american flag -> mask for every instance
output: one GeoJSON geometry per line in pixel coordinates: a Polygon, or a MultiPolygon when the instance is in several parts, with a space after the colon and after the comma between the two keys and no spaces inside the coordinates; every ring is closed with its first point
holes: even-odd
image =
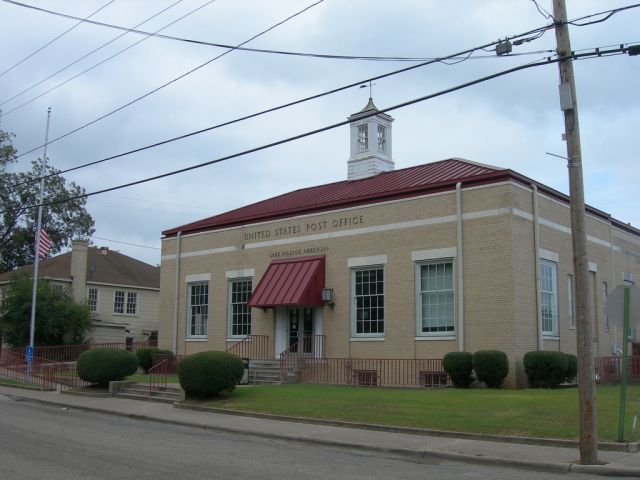
{"type": "Polygon", "coordinates": [[[42,228],[40,231],[40,237],[39,254],[40,258],[42,258],[46,257],[46,256],[49,251],[51,247],[51,241],[47,233],[42,228]]]}

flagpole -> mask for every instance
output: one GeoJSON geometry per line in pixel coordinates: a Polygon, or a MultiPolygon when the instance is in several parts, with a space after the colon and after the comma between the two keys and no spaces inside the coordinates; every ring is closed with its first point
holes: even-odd
{"type": "Polygon", "coordinates": [[[37,294],[39,261],[41,241],[41,233],[42,213],[43,209],[42,205],[44,196],[44,184],[45,186],[44,176],[46,172],[47,160],[47,153],[48,139],[51,111],[51,107],[49,107],[47,113],[47,118],[44,147],[43,152],[43,167],[40,173],[40,185],[38,203],[39,203],[36,226],[36,234],[33,277],[32,298],[30,324],[29,346],[28,351],[32,353],[27,354],[27,372],[26,383],[29,383],[31,368],[31,358],[33,354],[35,329],[36,304],[37,294]]]}

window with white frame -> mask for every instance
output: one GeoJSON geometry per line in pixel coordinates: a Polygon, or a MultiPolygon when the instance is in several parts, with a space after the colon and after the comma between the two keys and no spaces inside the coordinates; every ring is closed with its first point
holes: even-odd
{"type": "Polygon", "coordinates": [[[358,152],[368,151],[368,124],[358,125],[358,140],[357,138],[358,146],[358,152]]]}
{"type": "Polygon", "coordinates": [[[137,292],[133,292],[121,290],[116,290],[114,293],[114,308],[113,312],[118,314],[137,315],[137,292]]]}
{"type": "Polygon", "coordinates": [[[386,126],[378,124],[377,141],[378,139],[378,152],[385,153],[386,153],[387,149],[387,141],[386,126]]]}
{"type": "Polygon", "coordinates": [[[127,292],[127,296],[126,313],[131,315],[135,315],[137,312],[137,292],[127,292]]]}
{"type": "Polygon", "coordinates": [[[56,283],[52,283],[51,286],[52,291],[57,295],[62,295],[64,291],[64,287],[62,284],[56,283]]]}
{"type": "Polygon", "coordinates": [[[246,304],[252,292],[252,278],[238,278],[229,281],[228,293],[229,331],[232,337],[243,337],[251,334],[251,308],[246,304]]]}
{"type": "Polygon", "coordinates": [[[351,270],[351,289],[352,295],[351,314],[352,332],[354,336],[373,336],[382,337],[384,334],[384,270],[382,266],[355,268],[351,270]]]}
{"type": "Polygon", "coordinates": [[[569,327],[573,329],[576,328],[575,318],[574,295],[574,282],[573,275],[569,274],[567,277],[567,312],[569,323],[569,327]]]}
{"type": "Polygon", "coordinates": [[[540,301],[541,309],[542,331],[544,335],[554,336],[558,336],[558,320],[557,269],[557,263],[547,260],[541,259],[539,267],[540,301]]]}
{"type": "Polygon", "coordinates": [[[454,288],[453,279],[453,262],[450,258],[446,260],[437,260],[416,264],[416,301],[417,335],[451,335],[455,330],[454,288]]]}
{"type": "Polygon", "coordinates": [[[114,293],[114,313],[119,314],[123,314],[124,312],[125,298],[125,293],[124,291],[116,290],[114,293]]]}
{"type": "Polygon", "coordinates": [[[87,294],[87,303],[89,310],[89,311],[93,313],[98,312],[98,289],[96,288],[89,288],[87,294]]]}
{"type": "Polygon", "coordinates": [[[187,287],[188,292],[187,327],[187,338],[205,338],[207,334],[208,308],[208,301],[209,281],[201,281],[197,282],[189,283],[187,287]]]}

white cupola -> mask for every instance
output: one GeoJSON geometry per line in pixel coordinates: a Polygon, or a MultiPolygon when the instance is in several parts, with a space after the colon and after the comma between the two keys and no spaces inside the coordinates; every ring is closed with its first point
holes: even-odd
{"type": "Polygon", "coordinates": [[[394,163],[392,159],[392,132],[391,123],[395,120],[390,116],[379,111],[370,97],[366,106],[359,112],[347,117],[350,122],[350,157],[348,161],[348,180],[355,180],[374,176],[382,172],[394,170],[394,163]],[[370,115],[374,112],[378,114],[370,115]]]}

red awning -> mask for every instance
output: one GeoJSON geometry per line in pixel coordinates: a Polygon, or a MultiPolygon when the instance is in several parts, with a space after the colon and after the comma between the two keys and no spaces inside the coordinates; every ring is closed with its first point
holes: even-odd
{"type": "Polygon", "coordinates": [[[325,256],[312,256],[310,257],[297,257],[289,259],[272,261],[247,302],[250,307],[268,307],[301,305],[302,306],[322,306],[322,291],[325,285],[325,256]]]}

